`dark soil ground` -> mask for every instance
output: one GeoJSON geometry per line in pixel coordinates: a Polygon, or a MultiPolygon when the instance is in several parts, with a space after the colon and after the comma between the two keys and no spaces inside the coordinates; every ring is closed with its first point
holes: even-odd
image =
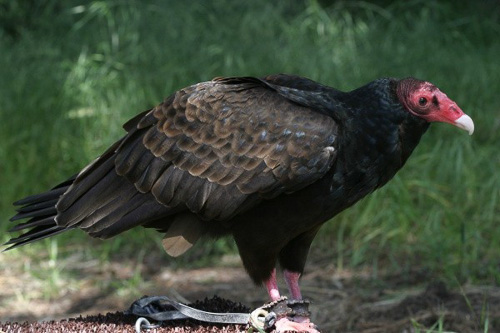
{"type": "MultiPolygon", "coordinates": [[[[207,310],[241,311],[240,303],[251,309],[258,307],[267,301],[265,289],[253,285],[241,266],[237,257],[223,258],[216,267],[174,270],[157,264],[153,259],[151,263],[120,260],[105,264],[94,261],[83,262],[76,257],[56,267],[41,267],[42,263],[27,261],[21,263],[2,253],[0,260],[0,332],[90,332],[134,332],[135,318],[121,314],[136,299],[144,295],[165,295],[189,304],[200,299],[207,310]],[[225,299],[213,298],[214,294],[225,299]]],[[[308,266],[301,283],[303,293],[311,302],[312,319],[323,332],[361,332],[365,333],[386,332],[429,332],[500,332],[500,288],[485,286],[463,286],[457,289],[438,281],[432,281],[422,271],[404,275],[379,273],[375,280],[371,271],[348,271],[336,272],[333,265],[315,262],[308,266]]],[[[150,332],[237,332],[245,330],[242,326],[218,326],[202,324],[192,321],[181,321],[150,332]]]]}

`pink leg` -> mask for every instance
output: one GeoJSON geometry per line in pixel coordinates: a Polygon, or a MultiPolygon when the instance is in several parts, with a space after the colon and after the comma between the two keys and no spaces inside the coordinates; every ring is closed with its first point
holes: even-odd
{"type": "Polygon", "coordinates": [[[288,271],[289,270],[284,270],[284,277],[288,287],[290,293],[293,299],[301,300],[302,298],[300,290],[299,283],[300,273],[288,271]]]}
{"type": "Polygon", "coordinates": [[[278,288],[276,277],[276,269],[273,269],[273,270],[270,277],[266,282],[265,280],[265,285],[267,289],[269,295],[272,301],[276,301],[276,300],[280,299],[280,294],[278,288]]]}
{"type": "MultiPolygon", "coordinates": [[[[310,321],[308,317],[299,317],[297,316],[293,318],[280,318],[275,324],[276,332],[286,332],[290,331],[295,332],[320,333],[310,321]]],[[[291,295],[293,299],[302,300],[300,289],[298,283],[300,277],[300,273],[284,270],[284,277],[291,295]]],[[[276,271],[274,268],[270,277],[265,283],[269,295],[272,301],[280,299],[276,277],[276,271]]]]}

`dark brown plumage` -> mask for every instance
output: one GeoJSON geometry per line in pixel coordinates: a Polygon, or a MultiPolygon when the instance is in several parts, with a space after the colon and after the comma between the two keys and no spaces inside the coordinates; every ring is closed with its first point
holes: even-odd
{"type": "Polygon", "coordinates": [[[47,192],[18,201],[16,205],[22,206],[13,220],[29,218],[28,222],[15,226],[12,231],[32,229],[8,242],[13,248],[74,228],[80,228],[95,237],[109,238],[136,226],[152,227],[166,234],[162,244],[168,253],[175,256],[183,253],[201,236],[233,235],[246,269],[256,283],[265,282],[272,299],[278,295],[274,272],[277,261],[285,271],[293,298],[301,298],[296,279],[304,267],[310,244],[323,223],[388,181],[402,167],[431,121],[445,121],[473,132],[473,123],[454,103],[430,83],[413,79],[379,79],[351,92],[345,93],[296,76],[276,75],[263,78],[219,78],[179,90],[158,106],[135,117],[124,125],[127,134],[77,175],[47,192]]]}

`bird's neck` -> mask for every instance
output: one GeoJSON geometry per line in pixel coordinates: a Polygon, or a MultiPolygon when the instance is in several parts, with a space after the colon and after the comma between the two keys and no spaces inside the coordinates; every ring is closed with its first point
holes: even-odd
{"type": "Polygon", "coordinates": [[[379,163],[390,163],[397,167],[396,172],[404,164],[429,126],[428,122],[409,113],[401,103],[396,94],[396,88],[397,80],[390,78],[383,78],[374,81],[360,88],[344,94],[339,99],[343,105],[338,121],[341,132],[339,136],[341,149],[345,147],[348,152],[356,151],[345,158],[355,164],[364,164],[363,160],[372,165],[379,163]]]}
{"type": "MultiPolygon", "coordinates": [[[[370,84],[350,93],[346,93],[342,101],[346,105],[351,105],[344,108],[343,118],[339,123],[339,129],[338,154],[336,162],[330,173],[330,195],[332,200],[342,197],[349,198],[339,209],[344,209],[388,182],[405,163],[429,125],[426,121],[416,117],[405,111],[392,94],[390,84],[385,83],[378,89],[374,89],[370,84]]],[[[376,86],[381,82],[375,82],[376,86]]]]}

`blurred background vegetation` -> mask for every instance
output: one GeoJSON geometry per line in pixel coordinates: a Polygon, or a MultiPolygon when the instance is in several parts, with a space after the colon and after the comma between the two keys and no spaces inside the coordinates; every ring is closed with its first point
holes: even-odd
{"type": "MultiPolygon", "coordinates": [[[[343,90],[353,89],[378,77],[418,77],[435,83],[475,120],[477,130],[472,137],[450,125],[434,124],[403,170],[385,187],[325,225],[314,244],[312,257],[335,262],[338,270],[370,266],[375,274],[382,269],[411,274],[418,268],[431,276],[451,281],[500,284],[500,98],[500,6],[498,1],[274,1],[258,0],[166,1],[0,0],[0,221],[0,241],[8,241],[9,218],[13,213],[12,202],[27,195],[45,190],[78,171],[123,134],[122,124],[137,113],[152,107],[178,88],[218,76],[262,76],[273,73],[291,73],[305,76],[343,90]]],[[[84,256],[110,260],[117,257],[140,257],[152,251],[161,252],[161,235],[149,230],[137,229],[105,242],[88,238],[83,232],[74,231],[1,256],[60,256],[80,251],[84,256]]],[[[172,261],[165,255],[160,257],[172,265],[209,264],[218,256],[236,251],[231,239],[197,245],[182,260],[172,261]]]]}

